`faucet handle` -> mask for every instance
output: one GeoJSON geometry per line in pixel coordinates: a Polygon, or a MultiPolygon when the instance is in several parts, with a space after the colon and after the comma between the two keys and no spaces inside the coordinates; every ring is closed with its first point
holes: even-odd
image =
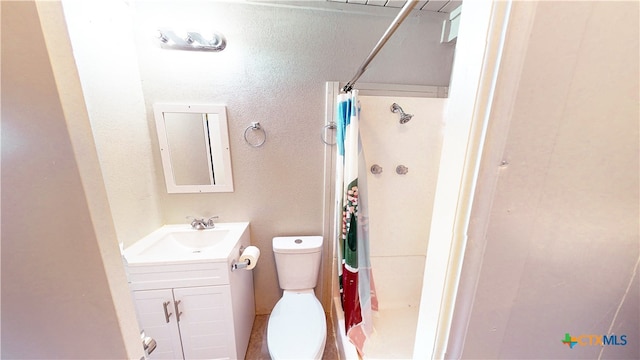
{"type": "Polygon", "coordinates": [[[219,216],[213,216],[209,218],[208,218],[206,222],[207,226],[212,227],[216,226],[215,225],[214,220],[219,218],[219,216]]]}
{"type": "Polygon", "coordinates": [[[204,219],[199,219],[192,216],[186,216],[185,218],[190,221],[190,224],[193,229],[200,230],[204,228],[204,219]]]}

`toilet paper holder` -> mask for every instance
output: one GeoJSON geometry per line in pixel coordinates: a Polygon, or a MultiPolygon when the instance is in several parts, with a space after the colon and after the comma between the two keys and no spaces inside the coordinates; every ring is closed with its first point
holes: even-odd
{"type": "Polygon", "coordinates": [[[232,262],[231,266],[231,270],[233,271],[235,270],[247,268],[251,263],[249,259],[247,259],[243,262],[238,262],[234,259],[232,262]]]}
{"type": "MultiPolygon", "coordinates": [[[[231,271],[234,271],[240,269],[244,269],[251,265],[251,260],[249,259],[245,259],[245,261],[239,262],[238,260],[234,259],[232,262],[231,267],[231,271]]],[[[240,245],[239,252],[238,256],[240,257],[246,249],[244,245],[240,245]]]]}

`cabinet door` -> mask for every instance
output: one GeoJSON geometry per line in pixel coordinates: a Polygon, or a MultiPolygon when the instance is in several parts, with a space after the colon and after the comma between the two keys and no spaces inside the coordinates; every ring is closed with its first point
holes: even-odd
{"type": "Polygon", "coordinates": [[[182,338],[183,351],[185,359],[220,359],[235,358],[235,351],[234,332],[232,320],[232,312],[230,298],[230,290],[229,285],[217,286],[182,288],[173,289],[176,301],[180,300],[179,308],[181,312],[179,324],[182,338]]]}
{"type": "Polygon", "coordinates": [[[149,357],[149,359],[182,359],[183,357],[178,324],[176,319],[173,296],[171,289],[163,289],[161,290],[145,290],[133,292],[134,299],[140,325],[147,335],[155,339],[157,343],[157,347],[149,357]],[[168,317],[169,321],[167,323],[167,314],[171,314],[168,317]]]}

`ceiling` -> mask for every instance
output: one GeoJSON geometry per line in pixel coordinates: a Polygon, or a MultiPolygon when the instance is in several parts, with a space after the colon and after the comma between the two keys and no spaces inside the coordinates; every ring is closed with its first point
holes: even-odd
{"type": "MultiPolygon", "coordinates": [[[[417,2],[414,10],[428,11],[444,13],[448,13],[452,11],[462,4],[462,0],[422,0],[417,2]]],[[[407,0],[328,0],[326,1],[333,2],[345,3],[363,6],[390,7],[397,8],[403,7],[407,0]]]]}

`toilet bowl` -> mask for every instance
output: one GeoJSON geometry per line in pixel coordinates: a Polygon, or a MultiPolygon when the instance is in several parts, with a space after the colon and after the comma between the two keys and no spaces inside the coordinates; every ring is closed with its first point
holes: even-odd
{"type": "Polygon", "coordinates": [[[324,311],[314,292],[320,267],[322,243],[322,236],[298,236],[296,237],[277,237],[273,239],[273,249],[280,288],[284,290],[283,295],[273,309],[268,320],[267,333],[267,345],[271,359],[321,359],[326,341],[326,320],[324,311]]]}
{"type": "Polygon", "coordinates": [[[273,309],[269,319],[267,330],[267,342],[270,355],[272,359],[321,359],[324,350],[326,339],[326,318],[322,307],[312,290],[298,291],[286,291],[273,309]]]}

